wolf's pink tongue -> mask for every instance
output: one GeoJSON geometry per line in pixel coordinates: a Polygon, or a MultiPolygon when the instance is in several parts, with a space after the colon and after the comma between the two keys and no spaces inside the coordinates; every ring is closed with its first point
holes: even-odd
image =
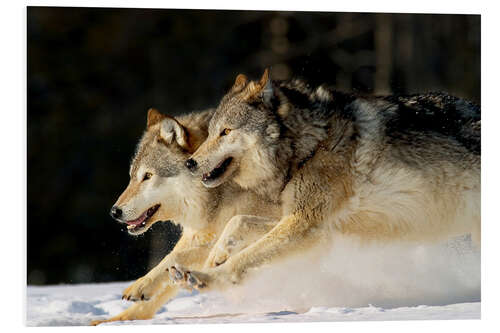
{"type": "Polygon", "coordinates": [[[140,224],[146,219],[147,215],[147,211],[146,211],[138,218],[134,220],[129,221],[125,222],[129,225],[131,225],[136,226],[140,224]]]}

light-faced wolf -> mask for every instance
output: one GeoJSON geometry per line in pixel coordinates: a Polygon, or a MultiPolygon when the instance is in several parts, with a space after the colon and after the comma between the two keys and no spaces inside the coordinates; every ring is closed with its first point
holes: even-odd
{"type": "Polygon", "coordinates": [[[127,224],[128,233],[138,235],[149,229],[155,222],[170,220],[181,225],[183,229],[182,236],[172,251],[154,268],[146,275],[135,282],[123,292],[123,298],[137,302],[129,308],[111,319],[93,321],[92,326],[104,322],[152,318],[156,312],[166,301],[175,296],[179,288],[173,281],[179,278],[180,272],[175,270],[175,266],[186,266],[198,269],[214,266],[224,262],[229,257],[260,237],[271,229],[273,221],[279,217],[278,205],[271,202],[261,202],[258,196],[229,183],[216,189],[206,189],[198,179],[193,177],[184,166],[184,162],[196,149],[206,137],[208,122],[213,110],[181,116],[176,119],[161,114],[152,108],[148,113],[147,128],[138,145],[129,170],[130,182],[111,210],[111,215],[120,222],[127,224]],[[254,217],[257,213],[271,219],[254,217]]]}
{"type": "Polygon", "coordinates": [[[480,242],[480,108],[470,102],[441,93],[404,96],[362,97],[338,92],[323,86],[313,89],[302,81],[276,82],[270,80],[267,69],[259,81],[250,81],[241,73],[228,93],[223,97],[210,122],[208,137],[187,162],[185,166],[209,188],[216,188],[231,181],[265,199],[280,202],[283,214],[275,227],[261,238],[217,267],[189,273],[182,283],[194,287],[204,286],[203,290],[222,289],[243,279],[251,269],[286,257],[299,256],[332,241],[337,234],[352,235],[362,240],[387,241],[392,240],[433,241],[456,235],[471,233],[474,240],[480,242]]]}

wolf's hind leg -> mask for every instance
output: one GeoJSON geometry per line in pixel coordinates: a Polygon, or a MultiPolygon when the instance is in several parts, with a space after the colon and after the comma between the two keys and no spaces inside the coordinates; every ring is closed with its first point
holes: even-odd
{"type": "Polygon", "coordinates": [[[242,250],[260,238],[272,229],[276,225],[277,221],[267,218],[258,216],[246,215],[237,215],[232,217],[224,229],[222,234],[212,249],[205,263],[205,267],[214,267],[222,264],[232,255],[242,250]]]}
{"type": "Polygon", "coordinates": [[[142,320],[151,319],[160,308],[165,303],[176,295],[179,289],[178,285],[169,285],[156,295],[152,299],[148,301],[138,302],[134,304],[119,314],[111,318],[103,320],[95,320],[90,323],[93,327],[102,323],[118,321],[135,320],[142,320]]]}

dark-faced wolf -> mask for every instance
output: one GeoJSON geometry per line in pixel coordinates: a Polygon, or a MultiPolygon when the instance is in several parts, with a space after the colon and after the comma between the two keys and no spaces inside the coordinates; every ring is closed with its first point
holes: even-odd
{"type": "Polygon", "coordinates": [[[455,235],[470,233],[476,242],[480,242],[480,107],[462,99],[442,93],[433,93],[405,96],[364,97],[343,93],[322,86],[312,89],[303,81],[277,82],[270,80],[267,69],[259,81],[250,81],[240,73],[229,92],[223,97],[210,122],[207,138],[186,163],[186,167],[208,188],[216,188],[233,181],[247,191],[255,193],[263,200],[279,203],[283,214],[274,228],[258,240],[217,267],[198,271],[190,271],[184,282],[196,288],[202,286],[203,290],[220,289],[241,281],[251,269],[286,257],[300,256],[309,251],[321,252],[321,244],[332,242],[338,234],[353,235],[361,239],[385,242],[392,240],[435,241],[455,235]]]}

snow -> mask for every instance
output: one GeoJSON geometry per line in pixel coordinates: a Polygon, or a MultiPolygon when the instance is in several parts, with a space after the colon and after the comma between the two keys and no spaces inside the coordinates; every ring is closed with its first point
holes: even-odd
{"type": "MultiPolygon", "coordinates": [[[[165,304],[152,320],[108,323],[102,325],[222,323],[366,321],[411,320],[481,319],[480,254],[471,247],[470,239],[463,238],[440,246],[407,246],[403,244],[393,244],[389,246],[356,246],[351,242],[338,242],[332,250],[319,261],[305,257],[300,260],[278,263],[263,270],[240,287],[235,287],[224,293],[216,292],[204,293],[181,291],[176,297],[165,304]]],[[[128,308],[133,303],[121,300],[122,291],[133,281],[108,283],[49,286],[28,286],[26,325],[31,326],[63,326],[88,325],[92,320],[109,318],[128,308]]]]}
{"type": "MultiPolygon", "coordinates": [[[[201,294],[197,292],[190,293],[185,291],[162,307],[153,320],[107,323],[102,325],[143,324],[221,323],[285,322],[346,321],[377,320],[467,319],[480,319],[480,302],[461,303],[439,306],[429,306],[423,305],[411,307],[385,308],[370,305],[356,308],[344,307],[313,307],[304,312],[289,311],[242,313],[226,312],[226,301],[222,294],[201,294]]],[[[94,319],[108,318],[126,309],[133,303],[121,300],[121,292],[130,282],[120,282],[116,283],[50,286],[39,287],[30,285],[27,290],[28,302],[27,326],[64,326],[87,325],[94,319]]]]}

